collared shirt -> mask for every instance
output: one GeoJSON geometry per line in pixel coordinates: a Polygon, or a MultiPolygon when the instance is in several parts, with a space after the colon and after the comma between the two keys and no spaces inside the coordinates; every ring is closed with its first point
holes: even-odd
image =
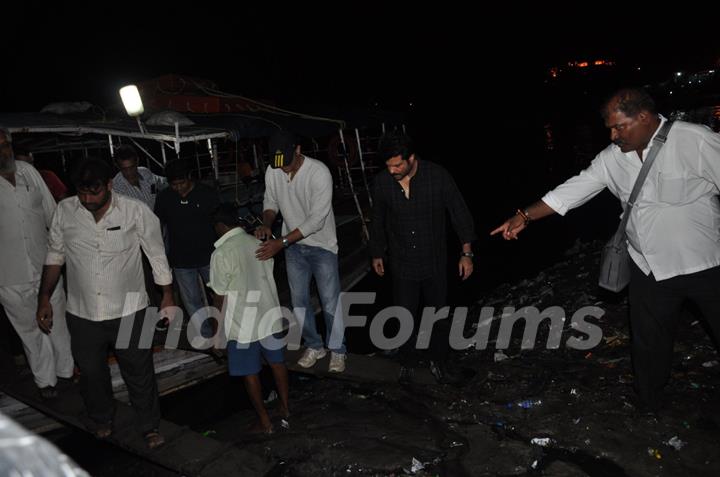
{"type": "Polygon", "coordinates": [[[338,246],[332,202],[333,185],[330,171],[323,163],[310,157],[304,156],[303,163],[292,178],[281,169],[267,168],[265,176],[265,190],[263,210],[271,210],[282,213],[283,219],[282,234],[286,235],[295,229],[299,229],[304,238],[297,243],[322,248],[334,253],[338,254],[338,246]]]}
{"type": "Polygon", "coordinates": [[[119,171],[113,179],[113,191],[139,200],[145,203],[152,210],[154,209],[156,197],[160,190],[167,185],[165,178],[155,175],[148,169],[144,167],[138,167],[138,177],[139,187],[132,185],[119,171]]]}
{"type": "Polygon", "coordinates": [[[119,318],[135,312],[147,306],[148,300],[141,261],[141,246],[151,265],[155,283],[166,286],[173,281],[165,253],[158,218],[140,201],[118,194],[111,194],[111,204],[100,221],[96,223],[92,213],[84,207],[76,196],[61,201],[53,217],[49,235],[49,247],[45,265],[58,265],[67,264],[67,282],[68,286],[67,311],[77,316],[95,321],[119,318]]]}
{"type": "MultiPolygon", "coordinates": [[[[720,205],[717,197],[720,181],[720,135],[703,126],[676,121],[669,132],[667,140],[655,160],[633,208],[627,226],[629,252],[633,260],[646,275],[652,273],[658,281],[703,270],[720,265],[720,205]]],[[[621,201],[624,208],[643,163],[635,152],[623,153],[618,146],[611,144],[597,155],[588,168],[544,196],[542,200],[562,216],[569,210],[585,203],[606,187],[621,201]]],[[[644,159],[649,152],[652,141],[643,152],[644,159]]]]}
{"type": "Polygon", "coordinates": [[[395,265],[401,269],[403,275],[421,279],[432,277],[434,270],[434,261],[428,258],[433,256],[432,201],[432,196],[427,193],[432,176],[425,167],[419,167],[415,175],[410,180],[407,197],[399,182],[395,181],[396,189],[390,191],[391,208],[394,222],[394,238],[398,243],[399,256],[394,257],[395,265]]]}
{"type": "Polygon", "coordinates": [[[238,227],[229,231],[214,243],[216,249],[211,258],[209,286],[219,295],[224,295],[226,300],[225,306],[229,313],[225,320],[225,330],[228,340],[235,340],[242,344],[256,341],[282,330],[283,324],[278,318],[282,316],[276,285],[273,276],[273,259],[259,261],[254,254],[261,242],[238,227]]]}
{"type": "Polygon", "coordinates": [[[40,278],[47,250],[47,233],[56,205],[51,194],[39,173],[34,167],[21,161],[16,161],[15,187],[8,181],[0,176],[0,264],[0,286],[30,283],[40,278]]]}
{"type": "Polygon", "coordinates": [[[418,165],[416,173],[410,182],[409,199],[405,195],[401,186],[386,169],[376,175],[373,185],[373,204],[371,225],[370,250],[372,258],[383,258],[388,251],[391,266],[396,276],[411,280],[421,280],[437,274],[445,274],[446,260],[446,218],[448,214],[461,243],[469,243],[475,240],[473,218],[456,184],[446,169],[432,162],[416,159],[418,165]]]}

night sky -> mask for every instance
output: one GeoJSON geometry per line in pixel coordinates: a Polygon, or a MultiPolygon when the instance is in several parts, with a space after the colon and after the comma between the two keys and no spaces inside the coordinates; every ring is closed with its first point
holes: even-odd
{"type": "Polygon", "coordinates": [[[2,111],[36,111],[48,102],[89,100],[103,105],[116,100],[120,85],[169,73],[183,74],[216,80],[224,91],[273,100],[281,104],[321,104],[377,106],[392,109],[407,109],[411,101],[414,107],[436,109],[443,104],[451,105],[451,114],[492,105],[493,110],[515,107],[541,82],[549,67],[575,59],[610,58],[623,67],[640,66],[660,77],[675,69],[708,67],[720,59],[720,36],[714,26],[697,21],[697,9],[685,16],[675,12],[656,26],[644,12],[632,13],[604,6],[600,15],[574,11],[508,6],[506,12],[486,11],[481,3],[472,7],[478,13],[471,13],[469,4],[432,8],[372,6],[366,3],[350,6],[307,9],[265,2],[262,8],[248,2],[192,2],[191,8],[178,2],[145,2],[141,3],[115,2],[59,2],[51,5],[29,2],[20,7],[4,7],[3,33],[5,58],[0,103],[2,111]]]}

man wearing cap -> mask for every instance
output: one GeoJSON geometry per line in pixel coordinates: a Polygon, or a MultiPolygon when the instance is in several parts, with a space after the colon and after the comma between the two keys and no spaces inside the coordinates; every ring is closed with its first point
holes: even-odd
{"type": "Polygon", "coordinates": [[[341,290],[338,265],[338,247],[332,201],[333,184],[330,172],[324,164],[317,160],[301,154],[301,149],[293,134],[287,131],[279,131],[270,138],[270,167],[266,172],[265,178],[266,186],[264,200],[263,225],[255,230],[256,237],[265,241],[256,252],[257,259],[267,260],[285,248],[286,266],[292,301],[296,314],[302,312],[303,339],[307,348],[297,364],[308,369],[327,354],[323,341],[316,328],[315,317],[310,304],[310,281],[315,277],[325,320],[327,335],[326,344],[331,353],[329,372],[344,372],[346,355],[343,320],[337,310],[341,290]],[[270,229],[279,211],[283,215],[282,237],[274,238],[270,229]]]}

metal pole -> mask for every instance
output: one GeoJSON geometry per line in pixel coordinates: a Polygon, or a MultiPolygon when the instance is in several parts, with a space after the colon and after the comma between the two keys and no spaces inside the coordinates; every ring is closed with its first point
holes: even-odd
{"type": "Polygon", "coordinates": [[[174,122],[175,132],[175,140],[174,145],[177,157],[179,158],[180,152],[180,148],[179,127],[179,122],[175,121],[177,122],[174,122]]]}
{"type": "Polygon", "coordinates": [[[144,135],[147,133],[143,125],[139,116],[136,116],[136,120],[138,124],[140,130],[143,135],[144,135]]]}
{"type": "Polygon", "coordinates": [[[253,154],[256,167],[263,175],[264,176],[266,170],[266,166],[264,161],[257,151],[257,147],[255,143],[253,142],[252,146],[253,150],[253,154]]]}
{"type": "MultiPolygon", "coordinates": [[[[155,158],[143,147],[133,138],[130,138],[130,141],[147,156],[148,159],[161,166],[162,167],[164,167],[164,158],[162,163],[155,158]]],[[[160,144],[162,145],[162,141],[160,144]]],[[[164,153],[164,148],[163,151],[164,153]]],[[[148,164],[149,166],[149,161],[148,164]]]]}
{"type": "Polygon", "coordinates": [[[361,219],[362,229],[365,240],[369,240],[369,233],[365,219],[356,193],[354,187],[350,173],[347,151],[343,134],[342,129],[339,129],[339,133],[342,147],[343,147],[343,154],[344,164],[350,188],[351,193],[353,197],[355,203],[359,218],[361,219]]]}
{"type": "Polygon", "coordinates": [[[365,166],[363,157],[363,153],[360,139],[359,130],[358,128],[355,128],[355,132],[357,144],[359,161],[360,161],[362,175],[368,199],[369,205],[372,207],[373,204],[372,199],[370,192],[366,174],[365,166]]]}
{"type": "Polygon", "coordinates": [[[215,180],[218,182],[219,180],[218,162],[217,155],[217,149],[213,144],[211,139],[208,139],[207,142],[209,153],[211,157],[211,161],[213,166],[215,180]]]}
{"type": "Polygon", "coordinates": [[[111,158],[115,159],[114,158],[114,147],[112,137],[112,135],[108,134],[108,139],[109,147],[111,158]]]}
{"type": "Polygon", "coordinates": [[[199,180],[201,175],[200,171],[201,169],[199,152],[197,142],[195,145],[195,153],[196,163],[198,174],[198,178],[199,180]]]}
{"type": "Polygon", "coordinates": [[[235,194],[236,204],[240,203],[239,202],[239,174],[238,155],[239,157],[238,148],[238,142],[235,142],[234,146],[235,152],[235,194]]]}

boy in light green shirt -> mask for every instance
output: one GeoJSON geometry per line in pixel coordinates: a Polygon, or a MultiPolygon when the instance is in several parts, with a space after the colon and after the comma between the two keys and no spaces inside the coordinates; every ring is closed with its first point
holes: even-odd
{"type": "Polygon", "coordinates": [[[269,363],[275,380],[280,403],[277,410],[281,417],[289,417],[288,396],[288,375],[284,360],[284,348],[281,341],[274,336],[282,330],[283,311],[280,305],[276,286],[273,276],[273,260],[259,261],[255,256],[259,241],[241,228],[236,206],[229,204],[221,204],[213,215],[212,220],[216,231],[220,238],[214,243],[215,249],[211,258],[209,287],[215,292],[214,305],[218,310],[222,310],[224,328],[228,341],[227,346],[228,368],[230,376],[243,376],[246,391],[260,420],[249,429],[254,432],[273,433],[273,427],[267,411],[264,406],[258,374],[262,366],[261,355],[269,363]]]}

